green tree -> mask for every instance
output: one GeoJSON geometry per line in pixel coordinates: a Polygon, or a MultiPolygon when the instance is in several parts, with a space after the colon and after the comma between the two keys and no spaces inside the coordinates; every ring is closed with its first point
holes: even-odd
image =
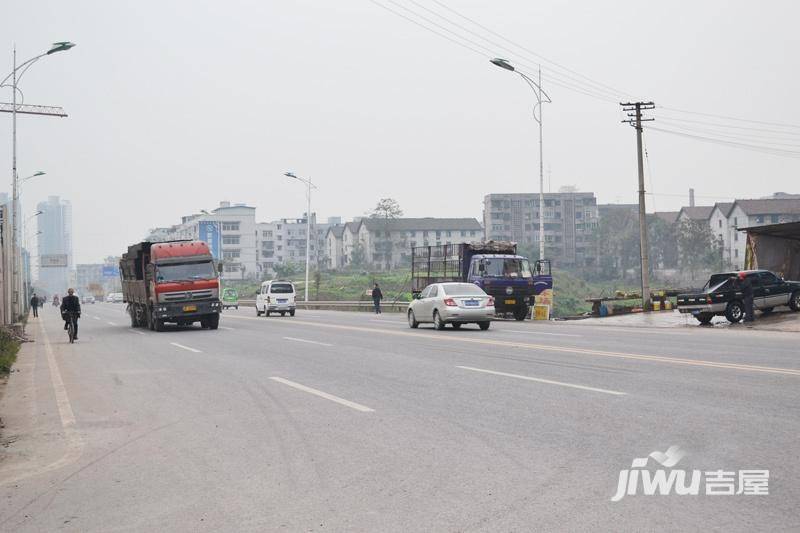
{"type": "Polygon", "coordinates": [[[354,244],[350,257],[350,260],[348,264],[349,268],[353,270],[362,270],[365,266],[366,260],[366,256],[363,244],[359,241],[354,244]]]}
{"type": "Polygon", "coordinates": [[[280,278],[287,279],[298,273],[300,271],[300,267],[296,263],[289,261],[282,263],[276,263],[273,267],[279,279],[280,278]]]}
{"type": "Polygon", "coordinates": [[[626,279],[628,271],[632,269],[637,272],[634,277],[639,277],[640,265],[640,251],[638,215],[636,211],[622,208],[611,210],[600,220],[597,235],[599,242],[599,264],[601,277],[605,279],[622,280],[626,279]]]}
{"type": "Polygon", "coordinates": [[[706,221],[697,221],[686,219],[678,222],[678,231],[677,242],[680,253],[680,264],[683,269],[688,269],[692,280],[695,279],[697,271],[705,268],[714,269],[719,268],[722,256],[720,246],[711,229],[706,221]]]}
{"type": "Polygon", "coordinates": [[[671,224],[660,218],[653,216],[648,216],[648,235],[650,254],[650,260],[651,268],[656,268],[673,269],[678,267],[678,226],[676,222],[671,224]]]}
{"type": "Polygon", "coordinates": [[[382,265],[385,270],[391,270],[392,260],[392,255],[394,244],[391,237],[391,221],[402,216],[403,212],[398,202],[392,198],[381,198],[375,207],[369,214],[369,218],[381,221],[375,233],[375,251],[379,258],[378,263],[382,265]]]}

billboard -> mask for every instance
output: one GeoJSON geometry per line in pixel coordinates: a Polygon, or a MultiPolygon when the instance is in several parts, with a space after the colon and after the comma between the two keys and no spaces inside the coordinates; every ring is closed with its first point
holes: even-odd
{"type": "Polygon", "coordinates": [[[63,268],[68,266],[68,256],[65,254],[51,254],[47,255],[40,255],[40,267],[46,268],[51,267],[59,267],[63,268]]]}
{"type": "Polygon", "coordinates": [[[104,265],[102,268],[102,278],[115,278],[119,277],[119,267],[114,265],[104,265]]]}
{"type": "Polygon", "coordinates": [[[220,234],[218,222],[210,221],[200,221],[198,226],[199,234],[199,239],[207,243],[208,244],[213,258],[217,260],[221,259],[220,246],[220,234]]]}

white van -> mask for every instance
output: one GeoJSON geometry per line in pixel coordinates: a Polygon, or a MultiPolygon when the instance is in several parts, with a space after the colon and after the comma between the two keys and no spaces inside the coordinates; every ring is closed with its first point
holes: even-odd
{"type": "Polygon", "coordinates": [[[291,281],[277,280],[267,281],[262,283],[260,291],[257,295],[256,300],[256,308],[257,316],[265,315],[268,316],[272,313],[279,313],[282,317],[287,313],[291,316],[295,316],[296,304],[296,293],[294,285],[291,281]]]}

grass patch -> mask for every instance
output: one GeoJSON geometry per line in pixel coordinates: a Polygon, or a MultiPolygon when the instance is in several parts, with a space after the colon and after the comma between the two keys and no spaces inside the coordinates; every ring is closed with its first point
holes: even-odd
{"type": "Polygon", "coordinates": [[[16,340],[5,330],[0,330],[0,376],[4,376],[9,373],[19,351],[20,343],[16,340]]]}
{"type": "MultiPolygon", "coordinates": [[[[389,272],[321,272],[317,280],[316,273],[311,273],[309,299],[321,301],[370,301],[366,291],[371,290],[376,281],[380,286],[384,295],[384,302],[407,302],[411,300],[410,281],[410,269],[400,269],[389,272]]],[[[576,316],[591,311],[591,304],[584,301],[586,298],[600,296],[613,296],[615,290],[638,290],[629,283],[619,281],[593,282],[584,280],[580,276],[565,270],[554,270],[554,308],[550,315],[554,317],[576,316]]],[[[261,284],[253,281],[246,282],[226,281],[223,285],[237,288],[240,299],[253,299],[261,284]]],[[[303,298],[304,274],[300,273],[292,277],[298,292],[298,300],[303,298]]]]}

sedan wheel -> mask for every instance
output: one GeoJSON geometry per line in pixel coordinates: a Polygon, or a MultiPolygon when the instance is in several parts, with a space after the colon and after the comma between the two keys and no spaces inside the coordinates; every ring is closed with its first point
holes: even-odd
{"type": "Polygon", "coordinates": [[[433,318],[435,329],[440,330],[444,330],[446,325],[446,323],[442,320],[438,311],[434,311],[433,318]]]}
{"type": "Polygon", "coordinates": [[[420,323],[416,320],[415,315],[413,310],[409,310],[407,315],[409,327],[413,329],[414,329],[418,328],[419,324],[420,323]]]}

